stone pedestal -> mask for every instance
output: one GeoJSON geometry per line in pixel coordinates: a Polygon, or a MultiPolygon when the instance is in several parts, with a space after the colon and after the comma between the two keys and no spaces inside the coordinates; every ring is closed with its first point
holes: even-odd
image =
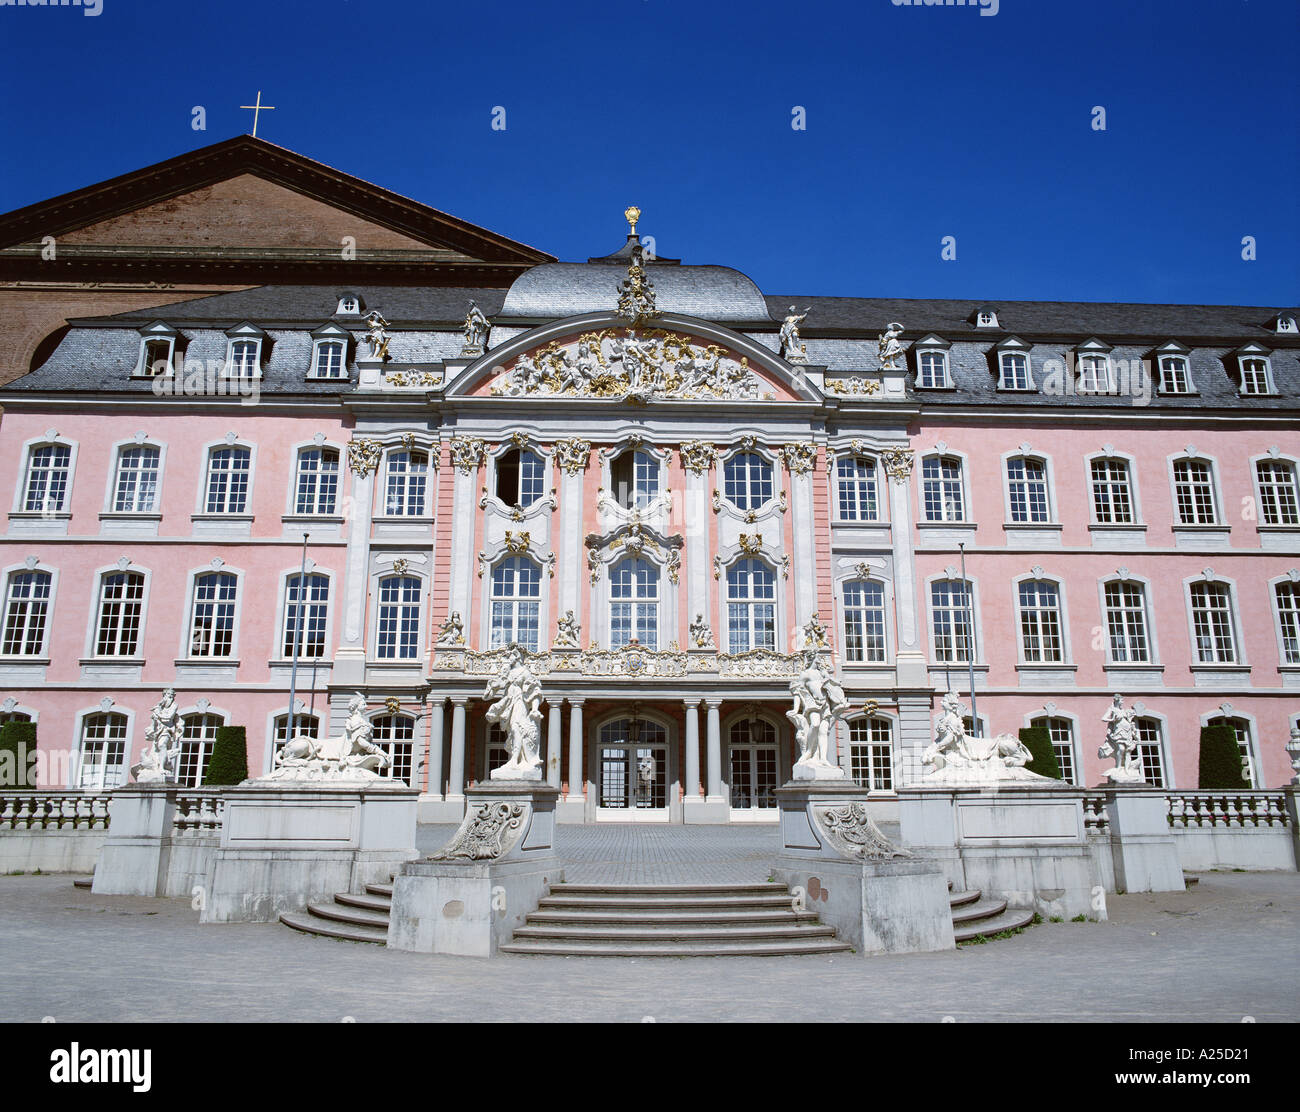
{"type": "Polygon", "coordinates": [[[135,784],[113,790],[109,806],[109,831],[95,867],[92,891],[98,894],[158,897],[166,895],[166,882],[178,788],[175,784],[135,784]]]}
{"type": "Polygon", "coordinates": [[[482,784],[468,790],[465,819],[448,844],[429,857],[407,863],[395,879],[387,946],[400,950],[488,957],[496,953],[499,944],[509,941],[526,916],[564,875],[554,848],[558,789],[544,781],[501,781],[482,784]]]}
{"type": "Polygon", "coordinates": [[[867,809],[868,791],[848,780],[792,782],[777,790],[783,848],[772,869],[774,877],[791,888],[807,909],[815,912],[861,955],[946,950],[955,946],[946,878],[937,863],[908,855],[891,846],[871,821],[867,809]]]}
{"type": "Polygon", "coordinates": [[[1168,821],[1168,798],[1165,792],[1147,785],[1123,786],[1105,786],[1105,802],[1114,867],[1116,891],[1124,893],[1185,890],[1185,886],[1175,838],[1168,821]]]}
{"type": "Polygon", "coordinates": [[[386,883],[402,864],[416,856],[415,843],[418,790],[382,781],[347,783],[281,781],[268,783],[248,783],[228,789],[220,843],[209,874],[201,922],[274,921],[284,911],[300,909],[312,900],[331,898],[336,892],[359,891],[368,883],[386,883]]]}
{"type": "Polygon", "coordinates": [[[939,861],[954,889],[978,889],[1015,907],[1031,908],[1046,916],[1105,918],[1104,903],[1093,896],[1098,883],[1084,831],[1083,790],[1012,781],[977,785],[915,785],[899,790],[902,844],[916,853],[939,861]]]}

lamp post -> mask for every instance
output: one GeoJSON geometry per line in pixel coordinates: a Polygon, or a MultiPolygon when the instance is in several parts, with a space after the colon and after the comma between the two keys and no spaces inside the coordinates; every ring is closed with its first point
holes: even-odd
{"type": "Polygon", "coordinates": [[[980,726],[976,703],[974,659],[975,634],[970,586],[966,577],[964,543],[959,541],[960,567],[966,606],[968,629],[968,660],[971,702],[972,736],[980,737],[980,726]]]}
{"type": "Polygon", "coordinates": [[[296,676],[302,637],[306,569],[308,533],[304,533],[295,622],[295,633],[292,657],[290,687],[290,716],[289,727],[286,737],[286,742],[295,736],[297,716],[296,709],[296,676]]]}

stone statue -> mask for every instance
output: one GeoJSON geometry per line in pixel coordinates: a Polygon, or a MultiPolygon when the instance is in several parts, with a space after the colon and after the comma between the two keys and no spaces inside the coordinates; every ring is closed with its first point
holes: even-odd
{"type": "Polygon", "coordinates": [[[923,783],[977,784],[1013,780],[1057,782],[1032,772],[1023,767],[1032,759],[1032,754],[1018,739],[1006,733],[990,738],[976,737],[967,733],[963,721],[965,710],[955,693],[949,692],[944,696],[934,743],[921,754],[922,764],[927,770],[923,783]]]}
{"type": "Polygon", "coordinates": [[[899,370],[898,360],[903,356],[903,346],[900,340],[903,329],[902,323],[893,322],[888,324],[886,331],[878,337],[879,351],[882,370],[899,370]]]}
{"type": "Polygon", "coordinates": [[[835,754],[835,728],[849,706],[841,685],[823,669],[813,650],[803,653],[803,669],[790,684],[790,692],[794,699],[794,708],[786,714],[794,725],[800,755],[793,767],[792,774],[794,780],[847,780],[847,774],[831,760],[835,754]]]}
{"type": "Polygon", "coordinates": [[[379,779],[379,771],[388,768],[391,762],[384,750],[372,742],[373,730],[365,715],[366,699],[359,691],[350,700],[343,736],[322,741],[300,733],[287,741],[276,754],[273,771],[261,780],[266,781],[329,781],[334,782],[367,781],[379,779]]]}
{"type": "Polygon", "coordinates": [[[573,610],[569,609],[557,622],[557,635],[554,643],[557,648],[579,647],[581,628],[577,622],[573,610]]]}
{"type": "Polygon", "coordinates": [[[382,361],[388,358],[388,342],[391,338],[388,334],[388,323],[380,314],[378,309],[372,309],[365,322],[370,326],[366,333],[366,343],[370,345],[370,358],[382,361]]]}
{"type": "Polygon", "coordinates": [[[705,621],[703,613],[697,613],[694,620],[690,624],[689,628],[692,644],[697,648],[716,648],[713,634],[709,624],[705,621]]]}
{"type": "Polygon", "coordinates": [[[1103,759],[1113,756],[1116,762],[1115,767],[1106,771],[1106,778],[1112,783],[1145,783],[1142,772],[1138,737],[1134,710],[1123,707],[1122,696],[1115,692],[1111,706],[1107,708],[1102,717],[1107,729],[1105,740],[1097,755],[1103,759]]]}
{"type": "Polygon", "coordinates": [[[1285,747],[1289,755],[1294,774],[1293,784],[1300,785],[1300,722],[1290,728],[1290,739],[1285,747]]]}
{"type": "Polygon", "coordinates": [[[500,675],[489,680],[483,698],[493,700],[485,715],[487,722],[498,725],[505,736],[510,759],[491,773],[492,780],[541,780],[542,764],[540,756],[541,689],[539,682],[526,665],[523,650],[517,645],[512,645],[507,652],[500,675]]]}
{"type": "Polygon", "coordinates": [[[638,760],[638,779],[639,793],[642,798],[647,798],[651,796],[656,775],[656,760],[651,754],[641,756],[638,760]]]}
{"type": "Polygon", "coordinates": [[[441,645],[465,645],[463,623],[459,612],[451,611],[440,627],[436,644],[441,645]]]}
{"type": "Polygon", "coordinates": [[[799,315],[796,306],[790,305],[788,314],[784,319],[779,332],[781,353],[787,362],[803,364],[807,362],[806,346],[800,341],[799,326],[810,311],[811,306],[799,315]]]}
{"type": "Polygon", "coordinates": [[[480,355],[484,352],[490,322],[472,298],[469,302],[469,309],[463,326],[464,334],[464,342],[461,355],[474,356],[480,355]]]}
{"type": "Polygon", "coordinates": [[[130,769],[137,783],[174,783],[176,779],[176,765],[181,752],[183,727],[177,711],[174,688],[167,688],[158,704],[151,709],[150,723],[146,731],[146,747],[141,751],[141,761],[130,769]]]}

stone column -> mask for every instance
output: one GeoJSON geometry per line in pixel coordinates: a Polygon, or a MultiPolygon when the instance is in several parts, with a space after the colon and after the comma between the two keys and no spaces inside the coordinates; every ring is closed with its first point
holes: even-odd
{"type": "Polygon", "coordinates": [[[585,822],[584,769],[584,743],[583,698],[570,697],[568,792],[557,806],[556,817],[558,822],[579,824],[585,822]]]}
{"type": "Polygon", "coordinates": [[[698,702],[685,701],[685,799],[696,800],[700,799],[699,727],[698,720],[698,702]]]}
{"type": "Polygon", "coordinates": [[[549,710],[546,756],[546,780],[552,786],[558,788],[561,780],[561,712],[562,698],[548,700],[549,710]]]}
{"type": "Polygon", "coordinates": [[[706,801],[712,803],[722,803],[720,713],[720,699],[707,699],[706,703],[707,709],[707,790],[706,801]]]}
{"type": "Polygon", "coordinates": [[[464,803],[465,779],[466,724],[467,696],[452,696],[453,708],[450,765],[446,802],[464,803]]]}
{"type": "Polygon", "coordinates": [[[427,794],[441,801],[445,786],[442,779],[442,770],[444,750],[444,735],[445,719],[444,702],[440,698],[430,706],[430,734],[426,767],[427,775],[427,794]]]}

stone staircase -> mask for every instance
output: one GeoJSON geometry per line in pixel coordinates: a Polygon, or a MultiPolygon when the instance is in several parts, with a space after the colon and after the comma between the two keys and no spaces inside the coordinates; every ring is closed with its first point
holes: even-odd
{"type": "Polygon", "coordinates": [[[280,921],[293,929],[307,933],[349,941],[386,944],[391,906],[392,884],[368,884],[362,894],[338,893],[329,901],[316,901],[309,903],[304,911],[285,912],[280,915],[280,921]]]}
{"type": "Polygon", "coordinates": [[[1001,932],[1025,927],[1031,924],[1035,914],[1032,909],[1009,908],[1005,900],[984,899],[980,890],[953,892],[949,882],[949,889],[955,940],[958,944],[981,936],[988,938],[1001,932]]]}

